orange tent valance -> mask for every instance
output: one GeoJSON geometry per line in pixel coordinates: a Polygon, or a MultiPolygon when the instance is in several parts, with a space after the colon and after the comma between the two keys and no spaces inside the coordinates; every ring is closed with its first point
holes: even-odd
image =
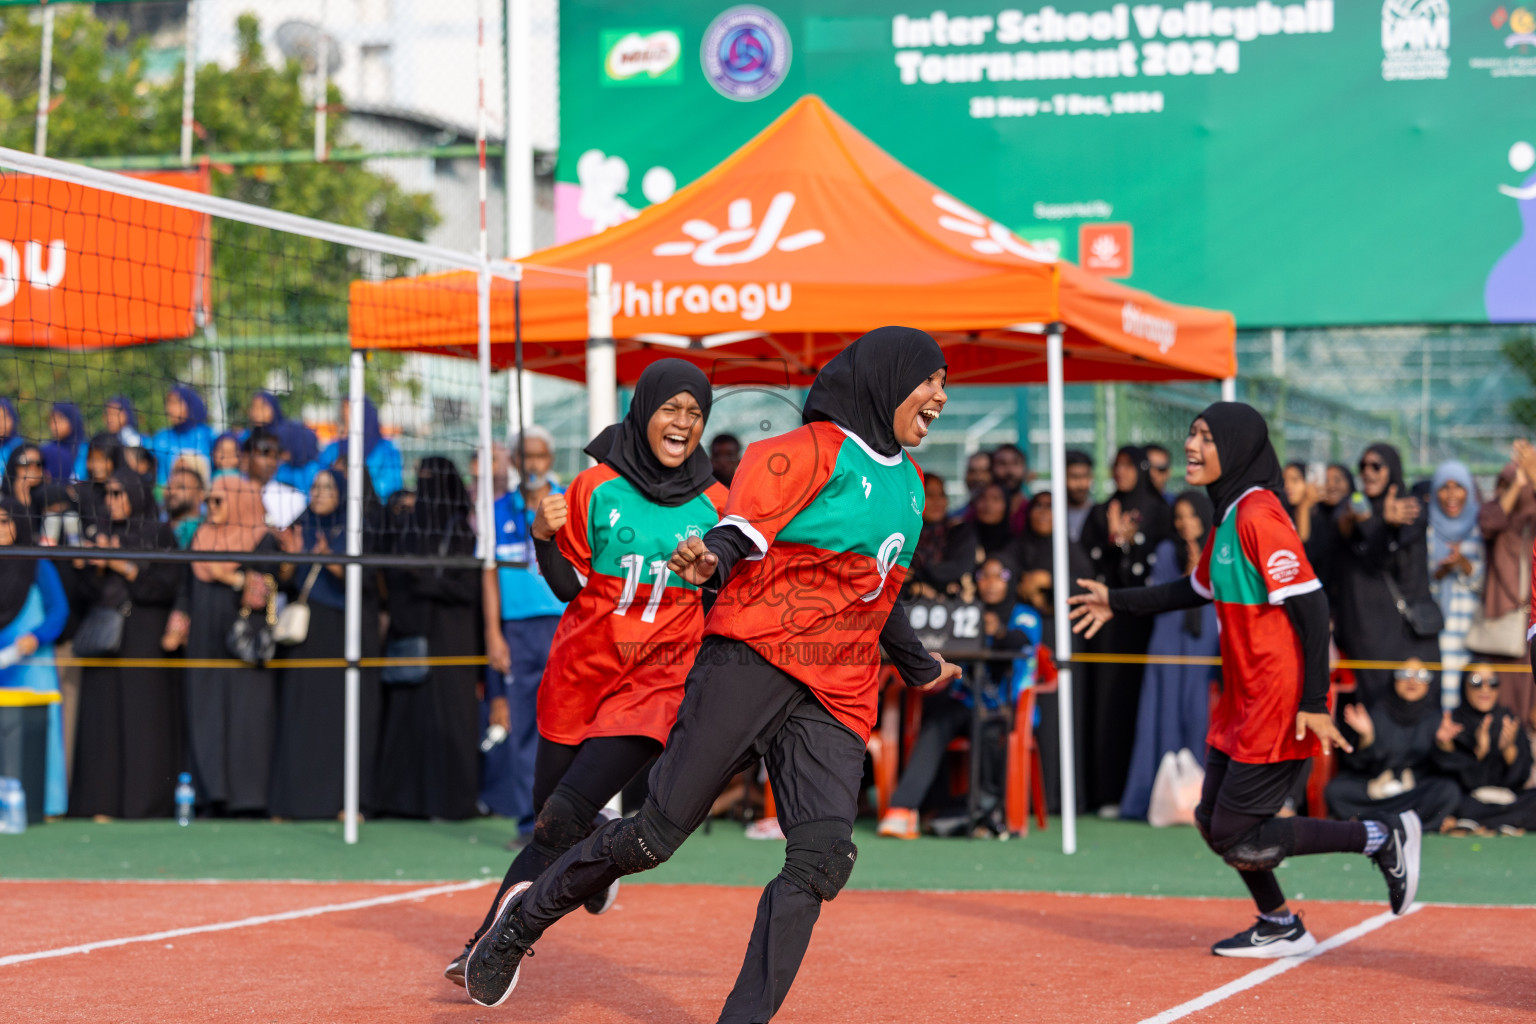
{"type": "MultiPolygon", "coordinates": [[[[851,339],[876,326],[899,323],[930,331],[948,351],[952,383],[1025,383],[1045,381],[1044,324],[1065,323],[1066,381],[1219,378],[1235,373],[1235,323],[1229,313],[1180,306],[1095,276],[1031,248],[1006,228],[954,199],[896,161],[815,97],[807,95],[712,171],[627,223],[527,258],[522,286],[522,333],[526,369],[584,380],[587,313],[584,273],[590,264],[611,264],[618,380],[631,383],[649,362],[664,356],[688,357],[709,371],[756,365],[753,375],[802,384],[851,339]]],[[[380,282],[353,282],[349,326],[354,347],[433,351],[473,356],[476,348],[476,277],[465,271],[380,282]]],[[[513,283],[496,279],[492,291],[492,362],[502,368],[513,363],[513,283]]]]}

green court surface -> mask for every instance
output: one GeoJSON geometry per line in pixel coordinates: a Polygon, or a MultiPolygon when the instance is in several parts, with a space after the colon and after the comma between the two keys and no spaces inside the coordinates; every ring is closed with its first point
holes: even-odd
{"type": "MultiPolygon", "coordinates": [[[[0,835],[0,878],[28,879],[450,880],[502,875],[512,855],[504,846],[516,831],[509,820],[485,819],[465,823],[367,822],[355,847],[344,845],[339,824],[200,820],[183,829],[172,822],[56,822],[34,827],[22,836],[0,835]]],[[[1142,824],[1086,819],[1079,821],[1077,854],[1063,855],[1058,820],[1047,830],[1007,841],[927,838],[909,842],[877,838],[870,823],[861,822],[856,837],[861,852],[850,886],[869,889],[1002,890],[1180,896],[1244,897],[1240,879],[1208,851],[1192,828],[1152,829],[1142,824]]],[[[1421,901],[1536,905],[1536,838],[1430,838],[1425,839],[1421,901]]],[[[760,886],[776,873],[782,861],[783,843],[746,840],[738,823],[721,822],[695,835],[665,866],[631,881],[760,886]]],[[[1372,864],[1357,855],[1292,858],[1278,873],[1292,899],[1378,900],[1385,887],[1372,864]]]]}

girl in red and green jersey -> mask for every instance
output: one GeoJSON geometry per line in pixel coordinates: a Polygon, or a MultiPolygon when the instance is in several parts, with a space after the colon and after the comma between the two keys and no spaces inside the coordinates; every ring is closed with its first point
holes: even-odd
{"type": "Polygon", "coordinates": [[[1272,870],[1288,855],[1356,851],[1372,856],[1387,880],[1392,911],[1401,914],[1412,902],[1417,887],[1421,825],[1412,811],[1385,821],[1337,822],[1301,817],[1276,817],[1315,752],[1350,748],[1336,728],[1328,709],[1328,606],[1297,533],[1279,498],[1283,475],[1261,415],[1246,404],[1222,402],[1210,406],[1193,423],[1185,445],[1187,482],[1208,487],[1217,518],[1193,575],[1161,586],[1110,591],[1097,581],[1079,580],[1088,593],[1072,597],[1074,630],[1091,636],[1117,613],[1150,614],[1215,602],[1221,630],[1223,688],[1210,720],[1205,783],[1195,820],[1209,846],[1240,872],[1260,912],[1256,925],[1211,947],[1216,955],[1261,958],[1295,955],[1315,946],[1315,940],[1288,906],[1272,870]]]}
{"type": "MultiPolygon", "coordinates": [[[[683,697],[683,682],[705,625],[700,589],[669,569],[666,561],[682,538],[701,537],[718,523],[726,492],[714,479],[708,457],[698,445],[711,408],[711,387],[702,371],[682,359],[664,359],[650,365],[639,378],[626,419],[600,433],[585,450],[599,463],[577,475],[564,494],[544,498],[532,527],[539,567],[557,598],[568,603],[554,636],[538,692],[537,719],[539,738],[532,789],[537,817],[531,840],[513,862],[480,930],[444,974],[462,984],[464,958],[488,925],[502,893],[537,876],[602,822],[599,812],[662,748],[683,697]]],[[[607,910],[616,895],[616,881],[586,903],[594,914],[607,910]]]]}
{"type": "Polygon", "coordinates": [[[465,981],[473,999],[494,1006],[510,994],[523,958],[546,928],[623,875],[653,868],[667,859],[707,815],[713,801],[734,774],[765,757],[787,843],[784,869],[763,891],[744,963],[718,1020],[732,1024],[767,1021],[777,1011],[795,977],[823,903],[835,897],[852,871],[857,850],[851,840],[867,737],[874,721],[881,646],[909,685],[928,690],[959,676],[959,669],[924,650],[895,601],[920,530],[924,495],[920,471],[902,449],[919,445],[945,404],[943,352],[930,336],[914,329],[887,327],[856,340],[821,369],[807,397],[800,429],[750,446],[734,476],[723,520],[702,538],[682,537],[668,565],[673,573],[718,591],[667,747],[650,774],[650,792],[638,815],[605,825],[569,851],[527,888],[504,896],[494,924],[470,955],[465,981]]]}

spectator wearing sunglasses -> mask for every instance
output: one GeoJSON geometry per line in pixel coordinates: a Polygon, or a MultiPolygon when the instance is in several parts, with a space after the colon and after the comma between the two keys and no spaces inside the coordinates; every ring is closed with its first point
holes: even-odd
{"type": "Polygon", "coordinates": [[[1413,811],[1433,830],[1456,808],[1461,793],[1454,781],[1436,773],[1434,756],[1441,719],[1438,694],[1432,690],[1433,675],[1418,659],[1409,659],[1403,667],[1391,673],[1393,684],[1369,706],[1356,703],[1343,707],[1343,733],[1353,743],[1353,752],[1339,750],[1340,771],[1326,788],[1326,799],[1333,816],[1344,819],[1380,820],[1383,816],[1413,811]]]}
{"type": "Polygon", "coordinates": [[[1536,828],[1536,789],[1525,789],[1533,764],[1531,744],[1519,718],[1500,701],[1500,674],[1474,672],[1461,677],[1461,702],[1454,711],[1446,712],[1436,736],[1435,760],[1440,769],[1460,783],[1461,798],[1445,831],[1460,833],[1491,833],[1516,834],[1536,828]]]}
{"type": "Polygon", "coordinates": [[[268,524],[275,530],[286,530],[302,516],[308,505],[306,493],[276,479],[278,469],[282,466],[285,449],[280,436],[264,427],[257,426],[251,430],[245,442],[246,470],[249,479],[259,486],[268,524]]]}
{"type": "Polygon", "coordinates": [[[1177,492],[1168,487],[1172,474],[1172,456],[1168,449],[1160,444],[1153,443],[1145,446],[1148,476],[1153,486],[1164,498],[1171,507],[1176,502],[1179,496],[1177,492]]]}
{"type": "MultiPolygon", "coordinates": [[[[1350,508],[1338,521],[1341,537],[1336,616],[1336,642],[1347,657],[1358,660],[1399,662],[1414,658],[1429,664],[1440,661],[1439,635],[1445,620],[1431,597],[1427,521],[1422,502],[1408,495],[1398,450],[1384,443],[1370,446],[1360,460],[1361,494],[1351,499],[1350,508]]],[[[1371,708],[1393,690],[1393,674],[1388,669],[1356,669],[1360,697],[1371,708]]]]}

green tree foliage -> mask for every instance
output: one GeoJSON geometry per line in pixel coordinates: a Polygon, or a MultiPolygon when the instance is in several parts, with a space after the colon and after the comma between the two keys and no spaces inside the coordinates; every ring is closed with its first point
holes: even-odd
{"type": "MultiPolygon", "coordinates": [[[[371,258],[339,246],[218,219],[213,226],[212,330],[205,336],[110,352],[10,349],[0,363],[0,393],[17,398],[26,434],[44,436],[48,406],[69,397],[81,403],[91,430],[99,427],[103,402],[119,391],[133,399],[148,431],[164,425],[162,402],[166,388],[178,381],[206,387],[212,382],[207,349],[215,345],[227,353],[225,373],[231,423],[243,423],[248,395],[274,384],[284,395],[290,413],[335,394],[346,363],[347,285],[362,274],[391,276],[413,270],[401,262],[371,258]]],[[[98,20],[86,6],[66,5],[56,15],[48,154],[61,159],[177,152],[180,144],[182,75],[155,82],[146,77],[146,40],[129,37],[122,23],[98,20]]],[[[314,113],[304,87],[304,69],[293,59],[275,67],[264,53],[257,18],[247,13],[238,20],[239,56],[233,69],[207,63],[196,70],[197,151],[230,152],[300,149],[313,145],[314,113]]],[[[393,180],[354,163],[211,166],[212,193],[240,201],[401,237],[420,239],[439,221],[430,195],[404,192],[393,180]]],[[[41,33],[35,10],[0,11],[0,145],[32,150],[41,33]]],[[[375,396],[398,384],[403,355],[382,353],[374,357],[368,380],[375,396]]],[[[341,92],[332,85],[328,95],[327,137],[337,146],[346,134],[341,92]]]]}
{"type": "Polygon", "coordinates": [[[1525,427],[1536,432],[1536,331],[1525,331],[1506,338],[1502,345],[1503,353],[1509,362],[1529,383],[1533,394],[1515,398],[1510,401],[1508,409],[1511,419],[1525,427]]]}

